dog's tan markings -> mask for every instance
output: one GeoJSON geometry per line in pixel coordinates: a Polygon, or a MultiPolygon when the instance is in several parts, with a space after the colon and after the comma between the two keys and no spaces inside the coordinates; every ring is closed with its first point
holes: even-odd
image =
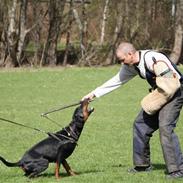
{"type": "Polygon", "coordinates": [[[87,120],[89,115],[88,114],[88,101],[86,100],[87,101],[83,101],[83,111],[84,121],[86,121],[87,120]]]}
{"type": "Polygon", "coordinates": [[[58,162],[56,162],[55,171],[55,177],[58,179],[60,179],[59,172],[60,166],[58,162]]]}
{"type": "Polygon", "coordinates": [[[70,167],[66,160],[64,160],[62,164],[69,176],[73,176],[77,175],[70,167]]]}

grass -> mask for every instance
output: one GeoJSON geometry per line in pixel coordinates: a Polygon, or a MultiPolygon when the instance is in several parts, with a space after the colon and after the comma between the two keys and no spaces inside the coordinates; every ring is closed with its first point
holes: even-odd
{"type": "MultiPolygon", "coordinates": [[[[0,182],[7,183],[20,183],[31,182],[35,183],[60,182],[64,183],[75,182],[102,183],[131,182],[141,183],[150,182],[154,183],[175,182],[175,181],[166,181],[164,172],[165,168],[160,145],[158,132],[155,133],[151,141],[151,154],[154,171],[150,173],[143,173],[132,175],[127,173],[127,169],[132,166],[132,131],[133,121],[137,114],[140,108],[140,101],[148,90],[148,84],[137,77],[119,89],[95,101],[91,104],[96,110],[88,120],[79,141],[79,145],[68,160],[71,166],[80,176],[68,177],[63,169],[60,170],[62,179],[58,181],[54,179],[54,166],[52,163],[49,167],[40,177],[30,180],[23,176],[22,170],[18,168],[9,168],[0,163],[0,182]]],[[[55,131],[59,128],[40,116],[41,113],[55,107],[79,101],[87,93],[104,82],[118,72],[119,66],[114,67],[98,68],[55,68],[6,70],[0,70],[0,116],[9,119],[19,122],[23,124],[49,131],[55,131]]],[[[27,149],[46,136],[45,135],[28,129],[16,126],[0,121],[0,155],[13,162],[18,160],[27,149]]],[[[74,107],[64,111],[55,113],[50,115],[51,118],[57,121],[64,127],[70,122],[74,107]]],[[[183,135],[182,131],[183,125],[183,114],[182,112],[176,130],[181,142],[183,142],[183,135]]]]}

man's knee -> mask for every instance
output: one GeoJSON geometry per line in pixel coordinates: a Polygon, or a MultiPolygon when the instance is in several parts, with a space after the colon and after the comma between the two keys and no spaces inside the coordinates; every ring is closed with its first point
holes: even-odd
{"type": "Polygon", "coordinates": [[[133,131],[134,137],[139,138],[145,138],[145,137],[147,133],[147,128],[146,130],[145,126],[140,123],[135,122],[133,126],[133,131]]]}
{"type": "Polygon", "coordinates": [[[169,141],[171,140],[172,134],[175,127],[174,125],[160,125],[159,128],[160,137],[161,143],[165,144],[169,141]]]}

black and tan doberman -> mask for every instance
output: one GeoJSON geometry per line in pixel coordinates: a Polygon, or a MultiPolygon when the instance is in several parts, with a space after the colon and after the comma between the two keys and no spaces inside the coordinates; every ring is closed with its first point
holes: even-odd
{"type": "Polygon", "coordinates": [[[94,110],[93,108],[89,108],[88,105],[88,101],[83,101],[80,106],[76,108],[73,115],[72,120],[69,125],[62,129],[62,130],[55,133],[51,136],[41,141],[28,150],[18,162],[14,163],[9,162],[4,159],[4,158],[0,156],[0,159],[6,166],[11,167],[21,167],[24,171],[26,176],[30,177],[30,178],[38,176],[39,174],[48,168],[49,163],[56,163],[55,174],[56,178],[60,178],[59,173],[60,165],[61,163],[69,175],[75,175],[75,174],[71,169],[69,165],[66,160],[73,152],[77,144],[77,142],[80,136],[83,129],[85,123],[89,116],[94,110]]]}

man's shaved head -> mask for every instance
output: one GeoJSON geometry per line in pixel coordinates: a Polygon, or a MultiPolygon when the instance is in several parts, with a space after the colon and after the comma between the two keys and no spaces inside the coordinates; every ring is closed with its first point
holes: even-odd
{"type": "Polygon", "coordinates": [[[126,42],[121,42],[123,43],[120,43],[116,51],[117,52],[122,52],[123,54],[134,53],[136,52],[136,50],[134,46],[130,43],[126,42]]]}
{"type": "Polygon", "coordinates": [[[127,65],[133,65],[139,62],[139,52],[137,51],[136,50],[134,46],[133,45],[133,44],[126,42],[122,42],[122,44],[121,42],[117,48],[116,53],[116,55],[117,57],[120,62],[127,65]]]}

